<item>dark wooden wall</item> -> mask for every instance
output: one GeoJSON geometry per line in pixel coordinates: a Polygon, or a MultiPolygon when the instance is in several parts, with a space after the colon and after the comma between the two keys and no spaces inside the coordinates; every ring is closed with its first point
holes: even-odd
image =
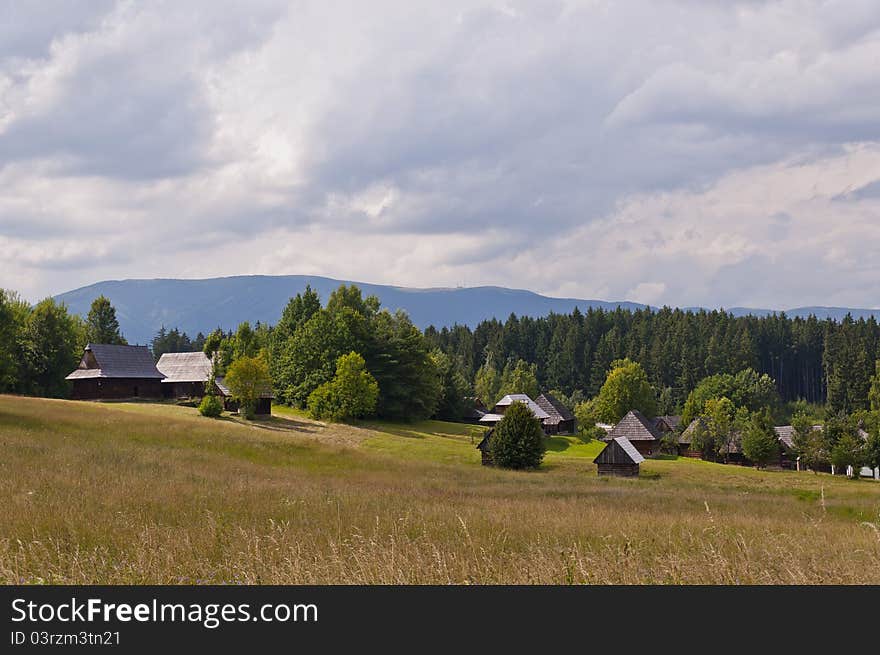
{"type": "Polygon", "coordinates": [[[639,464],[610,464],[598,463],[598,475],[602,476],[604,475],[622,477],[637,477],[639,474],[639,464]]]}
{"type": "Polygon", "coordinates": [[[160,380],[151,378],[140,379],[136,378],[90,378],[73,380],[72,399],[85,400],[142,398],[161,398],[163,394],[160,380]]]}

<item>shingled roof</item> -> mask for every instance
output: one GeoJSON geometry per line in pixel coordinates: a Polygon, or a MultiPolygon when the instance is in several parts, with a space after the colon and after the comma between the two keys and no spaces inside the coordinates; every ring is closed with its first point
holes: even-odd
{"type": "MultiPolygon", "coordinates": [[[[231,392],[225,383],[225,377],[220,377],[215,379],[216,386],[221,395],[225,397],[231,397],[231,392]]],[[[266,398],[274,399],[275,396],[270,387],[267,387],[262,390],[259,397],[266,398]]]]}
{"type": "MultiPolygon", "coordinates": [[[[500,407],[507,407],[517,402],[525,404],[528,407],[535,417],[542,421],[549,418],[549,414],[526,394],[508,394],[498,401],[493,409],[500,407]]],[[[488,424],[493,424],[498,422],[503,418],[503,414],[499,412],[494,411],[484,415],[480,420],[481,423],[488,424]]]]}
{"type": "Polygon", "coordinates": [[[210,377],[212,368],[210,359],[202,351],[197,352],[166,353],[161,356],[155,367],[165,376],[163,383],[188,382],[206,382],[210,377]]]}
{"type": "Polygon", "coordinates": [[[165,376],[156,368],[152,355],[146,346],[117,345],[105,344],[88,344],[85,348],[79,367],[65,378],[69,380],[93,378],[139,378],[161,379],[165,376]]]}
{"type": "Polygon", "coordinates": [[[609,441],[605,447],[594,460],[594,463],[601,464],[639,464],[644,461],[644,458],[626,437],[618,437],[609,441]]]}
{"type": "Polygon", "coordinates": [[[551,394],[546,392],[539,395],[535,403],[548,414],[548,418],[543,423],[552,425],[557,424],[563,421],[571,421],[575,418],[570,411],[551,394]]]}
{"type": "Polygon", "coordinates": [[[661,437],[654,428],[653,423],[637,410],[631,410],[614,427],[603,440],[609,441],[620,437],[624,437],[631,441],[650,441],[659,440],[661,437]]]}
{"type": "Polygon", "coordinates": [[[702,417],[697,417],[692,421],[679,437],[678,443],[683,444],[692,444],[693,436],[698,427],[707,428],[708,426],[706,420],[702,417]]]}

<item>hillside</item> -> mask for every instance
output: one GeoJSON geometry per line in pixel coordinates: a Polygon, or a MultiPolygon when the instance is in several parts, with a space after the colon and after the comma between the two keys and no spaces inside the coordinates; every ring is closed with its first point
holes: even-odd
{"type": "MultiPolygon", "coordinates": [[[[191,336],[218,327],[233,329],[242,321],[275,323],[288,299],[310,284],[324,300],[342,283],[356,283],[365,293],[377,295],[385,308],[406,310],[418,327],[462,325],[474,326],[484,319],[497,318],[504,320],[512,313],[522,316],[545,316],[551,312],[569,313],[576,307],[613,309],[619,306],[631,309],[644,308],[642,304],[623,301],[547,297],[530,291],[497,287],[447,288],[409,288],[347,281],[315,276],[240,276],[195,280],[173,279],[155,279],[104,281],[57,295],[55,299],[65,303],[75,313],[85,316],[93,299],[102,294],[108,297],[116,308],[123,333],[131,343],[148,343],[162,325],[179,328],[191,336]]],[[[803,307],[786,311],[789,316],[815,316],[839,320],[850,312],[856,317],[880,316],[879,310],[820,307],[803,307]]],[[[738,308],[728,310],[735,315],[768,315],[775,310],[738,308]]]]}
{"type": "Polygon", "coordinates": [[[0,396],[0,505],[0,583],[299,583],[880,583],[880,484],[789,472],[766,472],[689,460],[654,460],[644,463],[640,479],[598,479],[592,460],[600,444],[583,444],[572,438],[555,438],[541,471],[521,473],[482,468],[472,437],[476,427],[448,423],[323,425],[285,409],[270,420],[247,425],[233,418],[205,419],[190,408],[148,403],[90,403],[0,396]]]}

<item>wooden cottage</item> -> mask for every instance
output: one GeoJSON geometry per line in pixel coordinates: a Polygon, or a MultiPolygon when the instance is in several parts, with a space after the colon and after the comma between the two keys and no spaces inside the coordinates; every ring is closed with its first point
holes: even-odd
{"type": "MultiPolygon", "coordinates": [[[[220,377],[215,380],[216,386],[219,393],[223,400],[224,408],[228,411],[238,411],[238,403],[232,398],[230,390],[225,386],[225,378],[220,377]]],[[[271,415],[271,404],[274,397],[271,389],[267,388],[262,392],[255,409],[255,414],[260,415],[271,415]]]]}
{"type": "Polygon", "coordinates": [[[503,417],[507,409],[514,403],[523,403],[529,408],[533,415],[543,423],[543,422],[551,416],[526,394],[508,394],[496,403],[491,412],[487,413],[479,420],[479,424],[490,427],[494,427],[503,417]]]}
{"type": "Polygon", "coordinates": [[[698,450],[693,447],[693,439],[697,431],[701,429],[707,429],[707,424],[704,418],[698,417],[691,422],[678,438],[678,454],[683,457],[702,458],[703,454],[701,450],[698,450]]]}
{"type": "Polygon", "coordinates": [[[481,451],[482,465],[485,466],[493,466],[494,464],[489,449],[489,443],[491,438],[494,433],[494,428],[487,431],[477,446],[477,449],[481,451]]]}
{"type": "Polygon", "coordinates": [[[534,402],[549,415],[543,422],[544,430],[546,434],[574,434],[576,427],[576,419],[572,413],[550,393],[544,392],[534,402]]]}
{"type": "Polygon", "coordinates": [[[81,400],[144,398],[162,398],[161,382],[164,376],[156,367],[152,354],[146,346],[99,344],[88,344],[85,348],[79,367],[65,378],[73,383],[71,398],[81,400]]]}
{"type": "Polygon", "coordinates": [[[654,426],[656,431],[662,435],[666,433],[675,432],[679,430],[681,423],[681,416],[667,415],[659,416],[654,419],[654,426]]]}
{"type": "Polygon", "coordinates": [[[167,398],[201,397],[205,395],[206,385],[211,376],[212,366],[210,359],[202,352],[184,352],[182,353],[166,353],[161,356],[155,367],[166,377],[162,380],[163,395],[167,398]]]}
{"type": "Polygon", "coordinates": [[[598,468],[598,475],[608,475],[622,477],[638,477],[640,469],[640,463],[644,461],[644,457],[626,437],[617,437],[610,440],[594,461],[598,468]]]}
{"type": "Polygon", "coordinates": [[[643,457],[652,457],[660,454],[660,440],[662,435],[655,429],[653,422],[648,419],[638,410],[630,410],[602,440],[610,442],[619,437],[625,437],[643,457]]]}

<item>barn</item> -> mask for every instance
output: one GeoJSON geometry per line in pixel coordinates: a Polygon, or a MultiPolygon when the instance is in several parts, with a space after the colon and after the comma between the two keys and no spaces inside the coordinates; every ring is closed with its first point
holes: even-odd
{"type": "Polygon", "coordinates": [[[85,348],[79,367],[66,377],[73,385],[71,397],[78,400],[124,399],[131,398],[161,398],[163,374],[157,369],[151,353],[146,346],[117,345],[113,344],[88,344],[85,348]]]}
{"type": "Polygon", "coordinates": [[[643,457],[655,456],[660,454],[660,442],[661,436],[654,427],[653,422],[649,420],[638,410],[630,410],[602,440],[609,442],[618,437],[625,437],[643,457]]]}
{"type": "MultiPolygon", "coordinates": [[[[215,380],[217,390],[223,400],[224,408],[228,411],[238,411],[238,403],[232,398],[231,393],[225,382],[225,378],[220,377],[215,380]]],[[[255,409],[255,414],[260,415],[271,415],[271,404],[274,396],[270,388],[262,392],[255,409]]]]}
{"type": "Polygon", "coordinates": [[[503,418],[504,414],[509,407],[515,403],[523,403],[529,408],[533,415],[541,421],[543,427],[543,422],[551,416],[526,394],[508,394],[496,403],[491,412],[487,413],[479,419],[479,423],[489,427],[494,427],[503,418]]]}
{"type": "Polygon", "coordinates": [[[183,353],[164,353],[155,366],[165,377],[162,381],[163,396],[167,398],[200,397],[204,396],[206,384],[210,378],[212,370],[211,360],[202,352],[185,352],[183,353]]]}
{"type": "Polygon", "coordinates": [[[594,461],[598,468],[598,476],[606,475],[622,477],[638,477],[640,469],[640,463],[644,461],[644,457],[626,437],[617,437],[610,440],[594,461]]]}
{"type": "Polygon", "coordinates": [[[491,438],[494,433],[494,428],[487,430],[482,439],[477,446],[477,449],[481,451],[482,465],[485,466],[493,466],[494,462],[491,456],[489,448],[489,443],[491,438]]]}
{"type": "Polygon", "coordinates": [[[548,418],[543,420],[544,430],[546,434],[572,434],[575,432],[576,422],[574,415],[550,393],[544,392],[535,399],[535,403],[548,414],[548,418]]]}

